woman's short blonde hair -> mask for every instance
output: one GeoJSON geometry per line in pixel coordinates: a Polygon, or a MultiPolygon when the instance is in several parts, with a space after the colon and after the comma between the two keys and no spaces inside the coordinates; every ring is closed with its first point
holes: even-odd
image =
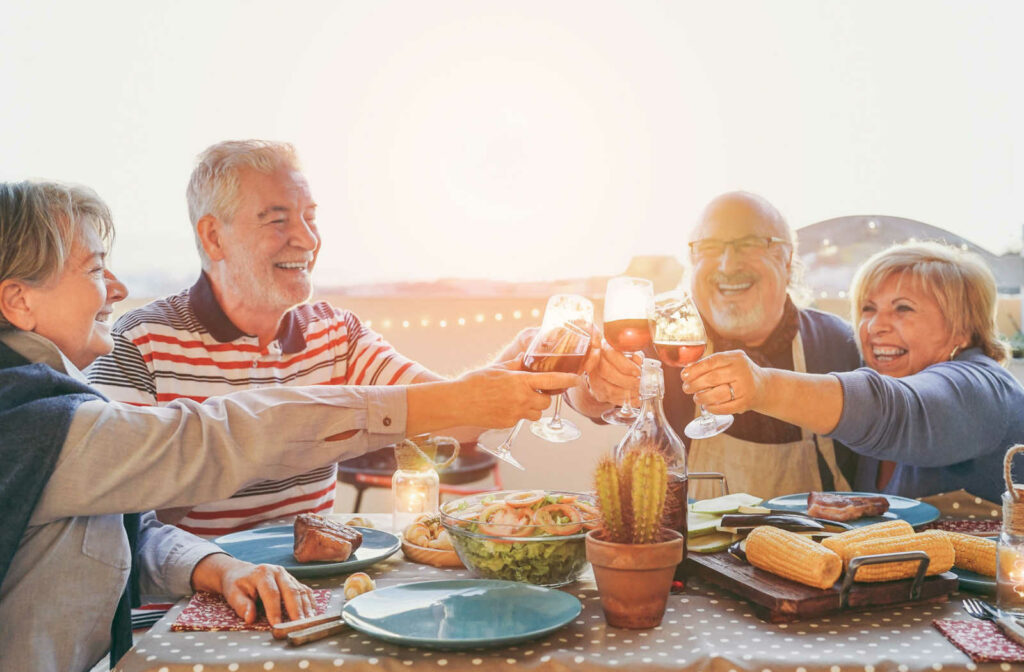
{"type": "MultiPolygon", "coordinates": [[[[92,226],[108,250],[113,242],[114,228],[110,210],[95,192],[87,187],[50,182],[23,181],[15,183],[0,183],[0,282],[13,278],[32,285],[42,285],[62,272],[69,257],[76,238],[84,225],[92,226]]],[[[10,323],[0,313],[0,329],[11,327],[10,323]]]]}
{"type": "Polygon", "coordinates": [[[1004,362],[1008,356],[1008,347],[999,338],[996,324],[997,296],[995,279],[989,268],[977,255],[943,243],[933,242],[911,242],[895,245],[872,256],[857,270],[851,285],[851,319],[855,326],[861,319],[861,309],[869,295],[891,276],[899,275],[913,283],[915,288],[931,295],[939,305],[951,333],[963,333],[969,342],[968,347],[978,347],[985,354],[998,362],[1004,362]]]}
{"type": "Polygon", "coordinates": [[[198,235],[197,224],[203,216],[210,214],[230,224],[239,206],[239,171],[244,168],[251,168],[263,173],[271,173],[283,167],[296,171],[300,169],[298,158],[293,146],[288,143],[257,140],[222,141],[209,147],[200,154],[186,190],[188,210],[203,268],[208,268],[209,261],[198,235]]]}

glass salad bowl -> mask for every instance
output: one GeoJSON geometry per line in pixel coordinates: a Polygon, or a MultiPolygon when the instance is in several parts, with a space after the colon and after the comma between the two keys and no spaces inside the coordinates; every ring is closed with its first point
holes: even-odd
{"type": "Polygon", "coordinates": [[[600,518],[592,495],[565,491],[518,490],[483,493],[447,502],[441,506],[440,515],[442,524],[448,532],[458,555],[467,568],[477,577],[517,581],[550,587],[564,585],[575,581],[587,567],[585,544],[586,532],[600,525],[600,518]]]}

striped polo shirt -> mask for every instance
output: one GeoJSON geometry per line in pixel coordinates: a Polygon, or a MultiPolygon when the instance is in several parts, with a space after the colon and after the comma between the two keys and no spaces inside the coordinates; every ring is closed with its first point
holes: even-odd
{"type": "MultiPolygon", "coordinates": [[[[249,389],[283,385],[384,385],[407,384],[427,369],[401,355],[379,335],[364,326],[355,314],[323,302],[300,305],[285,313],[276,340],[261,349],[256,337],[243,334],[224,314],[204,273],[194,286],[178,294],[160,299],[125,314],[113,325],[114,351],[93,363],[86,372],[94,386],[113,400],[139,405],[164,405],[183,397],[201,402],[209,397],[249,389]]],[[[206,539],[246,529],[260,522],[299,513],[332,510],[338,469],[334,464],[292,478],[252,483],[227,500],[194,506],[176,525],[206,539]]],[[[268,427],[268,438],[272,441],[273,431],[268,427]]]]}

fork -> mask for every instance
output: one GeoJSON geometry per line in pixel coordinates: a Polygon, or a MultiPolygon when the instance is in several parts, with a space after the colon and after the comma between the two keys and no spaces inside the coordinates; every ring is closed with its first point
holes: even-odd
{"type": "Polygon", "coordinates": [[[973,598],[966,598],[963,602],[964,611],[969,615],[975,618],[994,621],[1007,636],[1018,644],[1024,645],[1024,628],[1011,616],[1003,614],[1000,610],[981,600],[973,598]]]}

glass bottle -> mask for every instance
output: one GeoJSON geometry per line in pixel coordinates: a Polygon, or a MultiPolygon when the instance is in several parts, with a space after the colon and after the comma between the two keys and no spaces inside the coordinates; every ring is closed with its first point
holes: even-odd
{"type": "Polygon", "coordinates": [[[1018,615],[1024,615],[1024,501],[1017,501],[1011,492],[1004,492],[1002,499],[1003,510],[1002,530],[997,542],[996,602],[999,609],[1018,615]]]}
{"type": "MultiPolygon", "coordinates": [[[[621,463],[627,453],[637,444],[650,442],[658,445],[666,460],[668,475],[668,498],[670,507],[667,513],[666,526],[679,531],[686,539],[687,525],[687,492],[688,486],[685,445],[669,424],[663,411],[664,381],[661,361],[655,359],[645,358],[642,365],[639,391],[640,405],[638,415],[615,449],[614,456],[617,463],[621,463]]],[[[686,556],[685,543],[683,559],[677,567],[674,581],[685,584],[682,571],[686,556]]],[[[676,590],[683,585],[675,585],[676,590]]]]}

